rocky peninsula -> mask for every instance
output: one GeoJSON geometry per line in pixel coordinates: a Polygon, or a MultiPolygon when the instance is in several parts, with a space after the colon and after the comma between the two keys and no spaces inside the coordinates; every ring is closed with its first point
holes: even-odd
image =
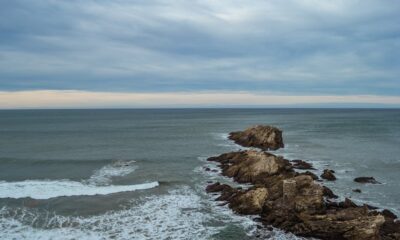
{"type": "MultiPolygon", "coordinates": [[[[319,177],[311,172],[298,172],[294,169],[312,169],[312,165],[300,160],[290,161],[281,157],[265,151],[266,150],[274,150],[284,147],[282,135],[282,131],[274,127],[258,125],[239,132],[230,133],[230,139],[243,146],[260,148],[261,150],[249,150],[225,153],[215,157],[210,157],[208,161],[217,162],[222,170],[222,175],[233,178],[237,183],[248,183],[252,185],[247,189],[237,188],[216,182],[207,186],[206,191],[221,193],[216,200],[224,202],[236,213],[247,215],[259,215],[258,219],[265,227],[272,226],[293,233],[299,236],[333,240],[350,239],[357,240],[400,239],[400,223],[395,215],[388,210],[378,210],[374,207],[365,204],[361,206],[356,204],[347,198],[343,201],[336,201],[337,196],[330,189],[318,182],[319,177]]],[[[334,180],[333,170],[326,170],[321,177],[334,180]]]]}

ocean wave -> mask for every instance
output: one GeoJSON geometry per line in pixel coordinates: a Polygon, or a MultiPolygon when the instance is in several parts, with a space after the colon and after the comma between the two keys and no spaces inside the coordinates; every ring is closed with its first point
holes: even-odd
{"type": "Polygon", "coordinates": [[[172,190],[168,194],[162,195],[155,195],[144,198],[144,202],[133,202],[131,206],[123,210],[111,211],[100,215],[85,217],[77,217],[73,216],[69,217],[51,214],[44,212],[38,212],[32,209],[16,209],[6,208],[0,209],[0,229],[2,233],[2,239],[139,239],[143,240],[158,239],[209,239],[209,237],[217,232],[217,228],[202,224],[209,219],[209,214],[200,211],[201,207],[201,197],[188,188],[172,190]]]}
{"type": "Polygon", "coordinates": [[[36,199],[47,199],[56,197],[67,196],[92,195],[104,195],[114,193],[150,189],[158,186],[159,182],[153,182],[131,185],[116,185],[100,186],[85,184],[81,182],[65,180],[25,180],[27,181],[12,182],[0,181],[0,198],[24,198],[28,197],[36,199]]]}
{"type": "Polygon", "coordinates": [[[120,160],[119,160],[105,166],[98,170],[95,170],[93,174],[89,179],[85,181],[85,183],[97,185],[107,185],[111,183],[113,177],[120,177],[125,176],[133,172],[137,169],[137,166],[133,164],[137,162],[133,160],[126,161],[120,160]]]}
{"type": "Polygon", "coordinates": [[[36,209],[3,207],[0,211],[0,230],[2,234],[2,239],[62,239],[129,239],[140,240],[163,239],[197,239],[201,240],[210,239],[218,239],[221,234],[232,234],[231,229],[235,226],[241,226],[245,232],[243,234],[247,235],[246,239],[266,239],[293,240],[302,239],[278,230],[269,231],[265,229],[259,229],[251,216],[242,216],[234,214],[227,206],[219,206],[219,203],[212,200],[208,197],[202,197],[203,193],[199,194],[190,187],[185,186],[177,189],[171,190],[166,194],[149,196],[132,202],[132,205],[122,210],[112,211],[99,215],[85,217],[79,216],[63,216],[36,209]]]}

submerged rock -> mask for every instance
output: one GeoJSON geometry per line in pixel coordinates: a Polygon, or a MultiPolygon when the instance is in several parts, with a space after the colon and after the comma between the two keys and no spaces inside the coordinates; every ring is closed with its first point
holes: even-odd
{"type": "Polygon", "coordinates": [[[362,183],[380,184],[381,183],[377,181],[372,177],[358,177],[354,179],[355,182],[362,183]]]}
{"type": "Polygon", "coordinates": [[[284,147],[282,136],[282,131],[275,127],[264,125],[257,125],[249,128],[243,131],[231,132],[229,138],[236,143],[245,147],[256,147],[265,150],[276,150],[284,147]]]}
{"type": "Polygon", "coordinates": [[[333,181],[337,179],[336,178],[334,174],[334,171],[333,170],[325,169],[321,175],[321,178],[325,179],[329,181],[333,181]]]}

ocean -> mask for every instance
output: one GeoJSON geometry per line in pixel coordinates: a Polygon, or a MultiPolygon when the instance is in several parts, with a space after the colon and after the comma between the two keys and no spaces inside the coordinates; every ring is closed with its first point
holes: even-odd
{"type": "Polygon", "coordinates": [[[266,124],[276,126],[283,130],[285,148],[274,152],[289,159],[302,159],[313,163],[318,175],[326,168],[335,170],[338,181],[324,183],[343,198],[348,197],[359,203],[367,203],[400,214],[400,110],[380,109],[116,109],[112,110],[10,110],[0,111],[0,239],[241,239],[301,239],[274,229],[270,231],[258,229],[258,223],[252,217],[235,215],[228,208],[212,200],[217,196],[204,193],[204,189],[210,181],[234,183],[229,179],[220,175],[216,164],[205,161],[208,157],[235,150],[243,149],[227,139],[228,132],[240,130],[256,124],[266,124]],[[360,176],[372,176],[383,184],[374,185],[354,183],[353,179],[360,176]],[[207,166],[214,171],[204,171],[207,166]],[[362,193],[353,192],[357,187],[362,193]]]}

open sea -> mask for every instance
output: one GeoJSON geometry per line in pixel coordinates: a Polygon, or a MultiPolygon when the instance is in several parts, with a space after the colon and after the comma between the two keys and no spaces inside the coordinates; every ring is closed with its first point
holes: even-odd
{"type": "Polygon", "coordinates": [[[216,165],[206,161],[207,157],[242,148],[227,139],[229,132],[243,129],[256,124],[265,124],[277,126],[283,130],[285,148],[274,152],[289,159],[302,159],[313,163],[319,176],[325,167],[336,171],[337,181],[326,183],[337,195],[383,208],[387,208],[400,215],[400,110],[373,109],[160,109],[144,110],[16,110],[0,111],[0,239],[219,239],[301,239],[277,230],[260,231],[252,217],[235,215],[225,206],[221,206],[213,200],[216,196],[206,194],[204,190],[209,181],[233,182],[230,179],[220,176],[216,165]],[[382,185],[362,185],[352,181],[357,176],[374,176],[382,185]],[[353,193],[354,188],[362,189],[362,193],[353,193]],[[209,167],[216,171],[205,171],[203,167],[209,167]]]}

